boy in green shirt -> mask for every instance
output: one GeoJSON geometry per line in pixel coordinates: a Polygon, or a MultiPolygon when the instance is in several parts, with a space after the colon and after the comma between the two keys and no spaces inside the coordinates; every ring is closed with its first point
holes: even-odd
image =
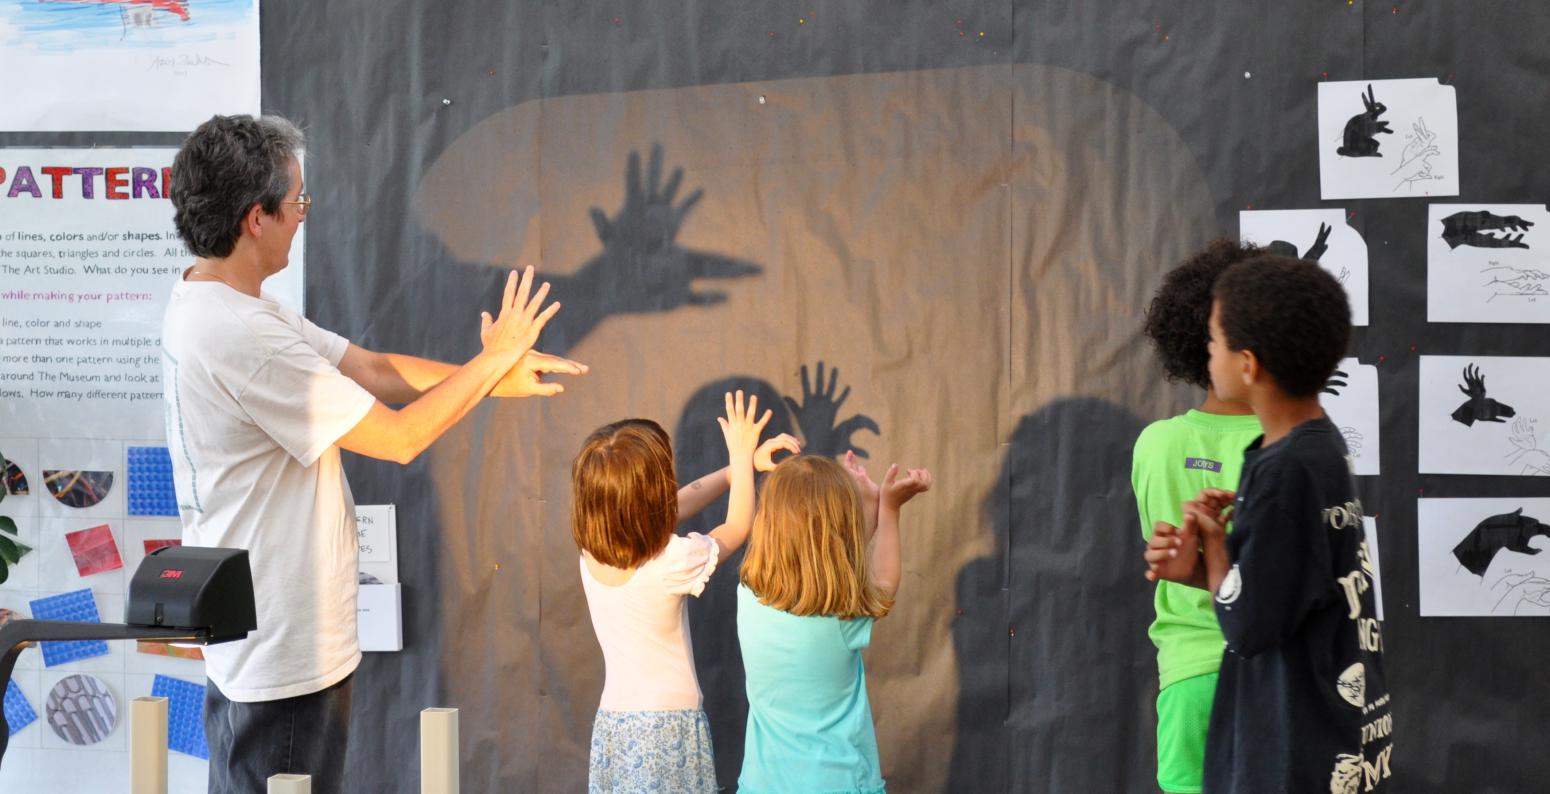
{"type": "MultiPolygon", "coordinates": [[[[1154,345],[1169,379],[1186,382],[1206,390],[1199,408],[1151,424],[1139,435],[1134,448],[1132,478],[1144,539],[1150,541],[1154,526],[1161,523],[1176,527],[1182,523],[1181,506],[1205,488],[1235,489],[1246,449],[1261,433],[1261,426],[1246,404],[1220,400],[1211,387],[1208,349],[1212,291],[1218,275],[1232,265],[1261,253],[1257,247],[1220,239],[1167,274],[1147,313],[1145,331],[1154,345]]],[[[1158,581],[1154,601],[1157,615],[1148,632],[1158,650],[1159,692],[1157,703],[1158,785],[1167,794],[1199,794],[1202,790],[1205,743],[1224,643],[1209,592],[1171,581],[1158,581]]]]}

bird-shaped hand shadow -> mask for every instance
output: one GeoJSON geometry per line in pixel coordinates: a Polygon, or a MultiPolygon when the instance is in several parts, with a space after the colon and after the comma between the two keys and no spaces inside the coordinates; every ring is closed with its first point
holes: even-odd
{"type": "Polygon", "coordinates": [[[726,292],[694,290],[695,279],[721,279],[745,277],[762,272],[757,263],[685,248],[675,243],[683,223],[705,193],[699,188],[675,204],[683,178],[683,168],[675,168],[663,184],[663,147],[653,145],[644,181],[638,152],[631,152],[627,161],[625,203],[610,219],[598,206],[589,210],[596,232],[605,249],[583,266],[581,274],[598,292],[599,307],[607,314],[669,311],[685,305],[709,305],[726,301],[726,292]]]}
{"type": "Polygon", "coordinates": [[[849,385],[836,397],[838,373],[837,368],[830,368],[828,384],[824,383],[826,365],[820,360],[816,365],[816,380],[810,380],[808,366],[801,365],[802,393],[801,404],[789,396],[783,397],[803,437],[803,452],[807,454],[834,456],[853,450],[859,457],[870,457],[865,449],[852,445],[852,436],[863,429],[880,435],[880,428],[872,418],[859,414],[838,422],[839,410],[851,392],[849,385]]]}
{"type": "Polygon", "coordinates": [[[573,349],[610,315],[666,312],[688,305],[711,305],[727,301],[726,292],[694,290],[694,280],[742,278],[762,272],[761,266],[749,261],[681,247],[675,241],[686,220],[705,193],[697,189],[678,202],[684,172],[676,167],[663,184],[663,153],[660,144],[654,144],[644,178],[638,151],[629,153],[625,171],[624,205],[611,217],[597,207],[590,208],[590,216],[603,250],[569,275],[545,275],[554,286],[553,295],[566,305],[545,330],[545,351],[562,355],[573,349]]]}

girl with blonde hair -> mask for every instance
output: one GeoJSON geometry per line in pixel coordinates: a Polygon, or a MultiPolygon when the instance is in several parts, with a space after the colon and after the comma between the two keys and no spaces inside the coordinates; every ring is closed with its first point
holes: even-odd
{"type": "Polygon", "coordinates": [[[880,486],[873,482],[851,452],[843,466],[829,458],[803,455],[784,460],[765,480],[738,591],[738,634],[744,662],[749,711],[739,791],[743,794],[790,792],[837,794],[877,794],[884,791],[860,651],[869,645],[873,622],[890,611],[901,579],[899,512],[903,504],[931,487],[931,474],[925,469],[908,469],[901,478],[898,465],[890,466],[880,486]]]}
{"type": "Polygon", "coordinates": [[[799,452],[796,439],[786,434],[758,443],[771,412],[756,420],[757,398],[726,394],[726,416],[719,418],[730,460],[727,467],[677,489],[668,434],[653,420],[629,419],[603,426],[589,436],[573,463],[572,533],[580,554],[579,569],[594,629],[605,660],[605,683],[591,737],[589,792],[673,791],[694,794],[717,791],[711,742],[691,650],[686,597],[701,595],[719,560],[737,551],[747,536],[754,513],[754,470],[772,470],[771,456],[778,450],[799,452]],[[697,513],[730,489],[727,520],[707,534],[675,535],[675,524],[697,513]]]}

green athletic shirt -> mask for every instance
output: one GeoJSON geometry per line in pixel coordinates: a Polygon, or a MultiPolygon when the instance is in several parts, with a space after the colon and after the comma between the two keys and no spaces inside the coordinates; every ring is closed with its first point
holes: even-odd
{"type": "MultiPolygon", "coordinates": [[[[1244,450],[1262,434],[1258,419],[1253,414],[1230,416],[1191,410],[1184,414],[1152,423],[1138,436],[1133,453],[1132,480],[1144,539],[1150,540],[1154,523],[1161,520],[1177,527],[1182,522],[1182,502],[1194,499],[1204,487],[1235,490],[1242,467],[1244,450]]],[[[1158,649],[1160,689],[1187,678],[1218,672],[1225,643],[1208,591],[1172,582],[1158,582],[1154,598],[1156,618],[1147,632],[1158,649]]]]}

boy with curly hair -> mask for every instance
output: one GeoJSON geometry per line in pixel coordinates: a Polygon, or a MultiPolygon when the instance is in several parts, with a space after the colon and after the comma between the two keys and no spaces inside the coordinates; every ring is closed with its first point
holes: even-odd
{"type": "Polygon", "coordinates": [[[1266,254],[1230,267],[1216,280],[1210,326],[1209,372],[1216,396],[1251,407],[1265,434],[1247,449],[1237,492],[1207,487],[1183,507],[1184,519],[1177,529],[1158,527],[1146,555],[1152,577],[1203,587],[1214,596],[1216,613],[1226,641],[1207,741],[1204,783],[1207,794],[1367,793],[1384,791],[1391,776],[1392,718],[1375,607],[1372,569],[1346,446],[1339,431],[1320,408],[1319,393],[1346,350],[1350,335],[1350,309],[1344,290],[1333,277],[1312,263],[1266,254]],[[1225,531],[1229,509],[1234,527],[1230,535],[1225,531]]]}
{"type": "MultiPolygon", "coordinates": [[[[1219,239],[1166,275],[1146,314],[1145,330],[1168,377],[1204,389],[1204,398],[1196,409],[1150,424],[1137,439],[1133,455],[1132,480],[1144,540],[1151,541],[1154,527],[1177,528],[1182,522],[1181,505],[1206,488],[1235,489],[1245,448],[1262,432],[1248,405],[1221,400],[1211,387],[1207,350],[1213,287],[1219,275],[1236,263],[1258,255],[1260,248],[1219,239]]],[[[1157,702],[1157,782],[1167,794],[1201,793],[1206,737],[1224,641],[1208,592],[1180,583],[1158,580],[1154,598],[1156,617],[1148,632],[1158,651],[1159,691],[1157,702]]]]}

